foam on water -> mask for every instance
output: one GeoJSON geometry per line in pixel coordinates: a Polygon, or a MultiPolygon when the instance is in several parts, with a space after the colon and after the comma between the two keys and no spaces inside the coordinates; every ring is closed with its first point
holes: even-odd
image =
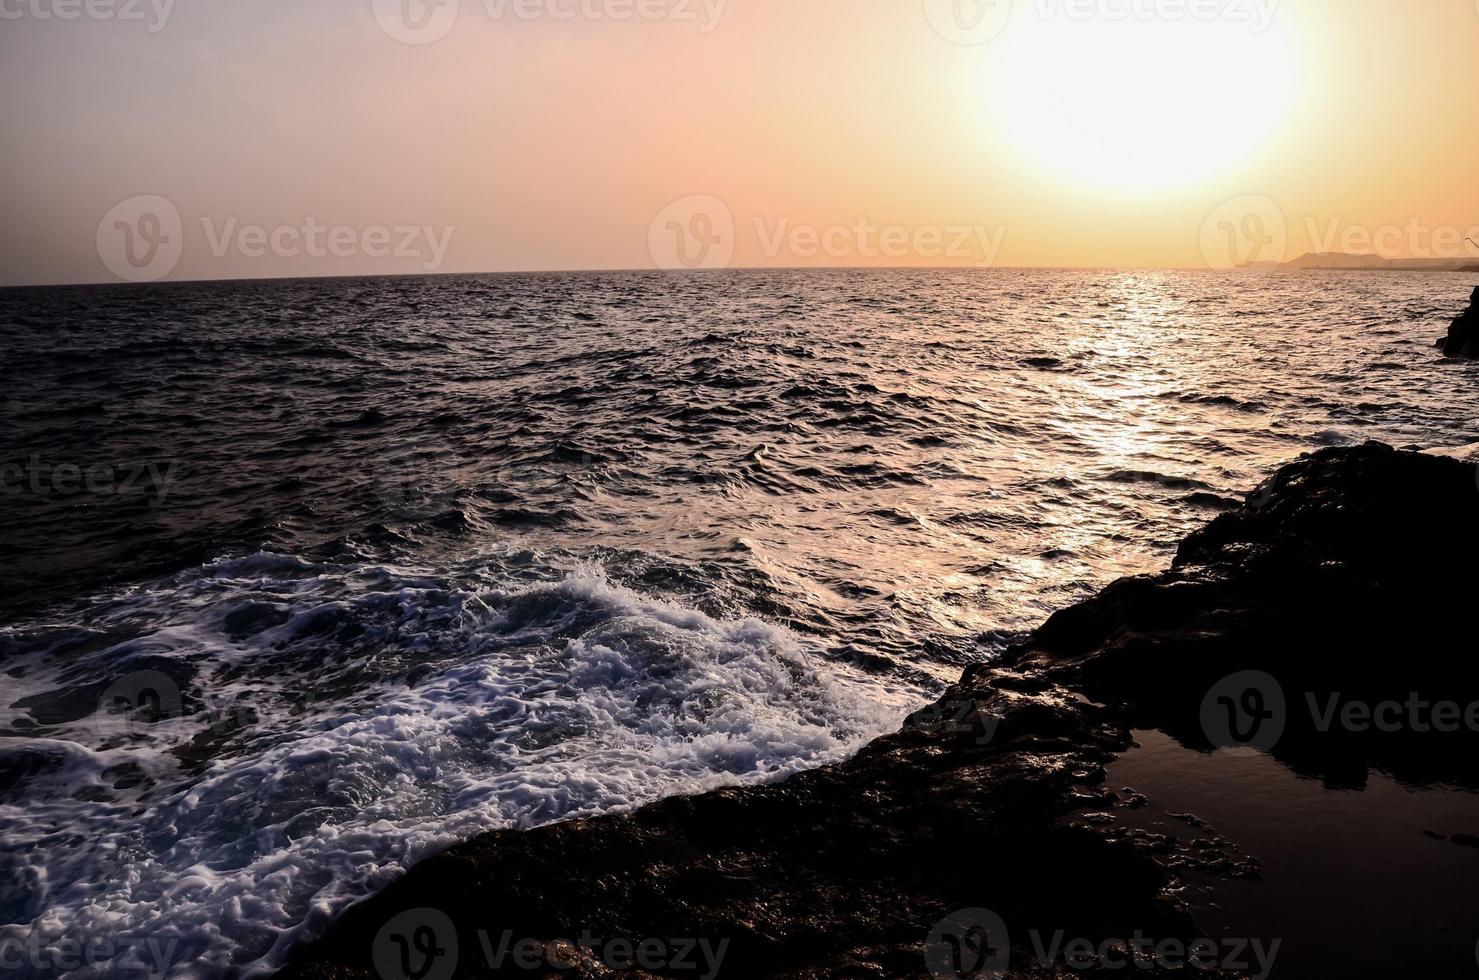
{"type": "Polygon", "coordinates": [[[784,629],[747,618],[722,619],[613,584],[596,564],[551,563],[539,582],[512,581],[487,562],[447,570],[307,562],[290,556],[257,553],[109,598],[77,616],[89,627],[24,623],[1,633],[14,686],[0,724],[34,726],[35,738],[0,747],[0,938],[51,951],[20,974],[98,977],[146,972],[183,977],[265,973],[341,908],[433,852],[483,831],[621,810],[667,795],[766,780],[845,757],[870,738],[894,727],[922,691],[880,683],[832,664],[821,670],[815,647],[784,629]],[[56,970],[58,944],[102,939],[112,956],[56,970]],[[88,710],[119,698],[135,711],[88,710]]]}

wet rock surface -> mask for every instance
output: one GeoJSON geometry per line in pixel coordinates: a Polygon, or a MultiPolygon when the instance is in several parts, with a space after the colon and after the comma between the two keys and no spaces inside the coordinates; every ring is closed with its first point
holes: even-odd
{"type": "MultiPolygon", "coordinates": [[[[1374,768],[1404,783],[1479,786],[1479,725],[1464,724],[1462,707],[1479,701],[1479,677],[1467,624],[1479,575],[1479,492],[1472,463],[1370,445],[1321,451],[1283,468],[1247,500],[1185,541],[1170,571],[1119,581],[1088,601],[1061,612],[993,664],[973,667],[941,700],[843,765],[802,774],[780,784],[668,800],[633,813],[480,837],[421,864],[377,897],[352,908],[281,974],[289,978],[533,976],[704,976],[873,977],[996,976],[1009,958],[1012,976],[1089,975],[1112,968],[1124,936],[1191,944],[1200,931],[1175,889],[1182,869],[1256,878],[1258,862],[1188,812],[1185,834],[1136,831],[1123,818],[1144,802],[1135,789],[1107,787],[1104,766],[1131,745],[1131,729],[1157,729],[1190,748],[1254,744],[1299,773],[1338,786],[1360,786],[1374,768]],[[1042,952],[1055,936],[1081,938],[1097,952],[1071,962],[1042,952]],[[1439,703],[1459,706],[1458,725],[1434,725],[1439,703]],[[1362,703],[1399,725],[1360,723],[1362,703]]],[[[1214,961],[1197,975],[1246,975],[1240,964],[1214,961]]],[[[1136,975],[1184,972],[1152,957],[1136,975]]]]}
{"type": "Polygon", "coordinates": [[[1447,336],[1438,342],[1445,355],[1450,357],[1479,358],[1479,286],[1471,296],[1471,305],[1462,315],[1454,320],[1447,336]]]}

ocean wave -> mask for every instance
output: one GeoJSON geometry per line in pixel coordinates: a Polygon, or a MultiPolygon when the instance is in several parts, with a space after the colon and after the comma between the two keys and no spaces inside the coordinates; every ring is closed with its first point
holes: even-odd
{"type": "Polygon", "coordinates": [[[552,563],[510,579],[485,563],[466,563],[453,570],[318,563],[294,556],[259,552],[108,598],[67,622],[18,626],[4,631],[5,661],[17,681],[0,722],[31,737],[0,750],[1,938],[34,948],[110,936],[124,953],[64,973],[76,979],[153,973],[177,977],[266,974],[345,905],[386,884],[410,864],[479,832],[623,810],[664,796],[767,780],[846,757],[872,737],[894,727],[923,692],[895,684],[885,687],[838,663],[822,663],[816,647],[785,629],[751,618],[722,619],[615,584],[596,564],[552,563]],[[144,936],[169,946],[168,963],[149,962],[144,936]],[[92,711],[47,711],[78,698],[92,711]]]}

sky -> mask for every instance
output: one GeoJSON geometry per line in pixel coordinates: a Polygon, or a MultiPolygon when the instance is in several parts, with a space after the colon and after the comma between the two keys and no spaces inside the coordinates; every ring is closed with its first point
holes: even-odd
{"type": "Polygon", "coordinates": [[[1309,250],[1375,252],[1390,257],[1478,257],[1479,163],[1479,0],[438,0],[0,0],[2,284],[566,269],[912,265],[953,266],[1229,267],[1291,259],[1309,250]]]}

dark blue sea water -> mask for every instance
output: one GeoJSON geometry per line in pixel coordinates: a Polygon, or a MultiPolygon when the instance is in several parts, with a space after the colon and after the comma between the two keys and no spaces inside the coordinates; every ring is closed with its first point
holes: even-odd
{"type": "Polygon", "coordinates": [[[1163,567],[1183,534],[1243,497],[1272,467],[1314,447],[1373,439],[1432,448],[1475,443],[1477,365],[1441,361],[1431,345],[1469,297],[1472,276],[1377,274],[1234,275],[1178,272],[781,271],[675,275],[622,273],[262,282],[0,291],[0,501],[4,514],[0,609],[0,937],[42,951],[66,940],[103,941],[108,956],[80,957],[70,977],[265,973],[341,908],[424,856],[485,829],[536,824],[634,806],[667,794],[767,779],[845,758],[979,659],[1115,577],[1163,567]]]}

